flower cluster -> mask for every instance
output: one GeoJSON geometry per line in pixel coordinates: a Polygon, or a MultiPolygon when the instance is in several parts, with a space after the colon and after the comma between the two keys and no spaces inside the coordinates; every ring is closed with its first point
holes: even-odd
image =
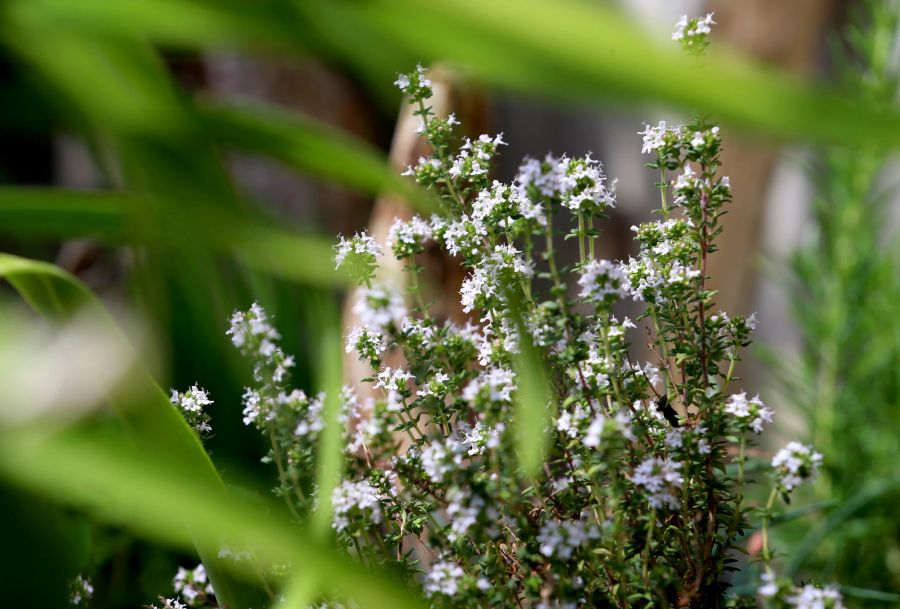
{"type": "Polygon", "coordinates": [[[761,574],[762,585],[758,588],[758,593],[765,606],[774,609],[845,609],[842,596],[835,587],[822,587],[810,584],[799,587],[791,585],[790,581],[777,578],[775,573],[771,571],[766,571],[761,574]]]}
{"type": "Polygon", "coordinates": [[[368,233],[362,232],[349,239],[340,236],[340,243],[335,246],[335,252],[334,261],[337,269],[344,268],[348,275],[356,282],[368,284],[374,274],[377,264],[377,259],[382,253],[381,248],[368,233]]]}
{"type": "Polygon", "coordinates": [[[818,469],[823,460],[823,456],[811,447],[792,440],[772,458],[772,465],[776,473],[779,487],[787,491],[791,491],[804,482],[814,480],[818,473],[818,469]]]}
{"type": "MultiPolygon", "coordinates": [[[[347,331],[345,348],[372,368],[363,400],[349,387],[339,397],[344,446],[341,482],[323,498],[314,477],[325,399],[289,387],[288,370],[293,361],[280,350],[277,333],[260,306],[234,314],[228,335],[253,366],[255,384],[244,393],[244,420],[271,441],[268,456],[278,473],[277,493],[300,522],[322,501],[331,501],[332,530],[348,555],[366,565],[382,565],[405,577],[435,607],[721,606],[725,589],[720,580],[756,514],[767,527],[776,494],[764,510],[745,506],[747,450],[774,416],[759,398],[728,391],[756,323],[755,317],[731,317],[715,309],[714,292],[707,287],[708,256],[715,252],[721,217],[731,197],[728,179],[719,175],[721,144],[719,128],[702,120],[673,128],[664,123],[644,129],[643,149],[661,178],[660,219],[633,227],[639,253],[626,262],[598,258],[599,223],[615,204],[615,184],[591,156],[526,158],[510,183],[489,180],[502,137],[456,138],[457,119],[436,117],[428,104],[431,84],[421,66],[395,82],[415,108],[422,136],[434,151],[406,172],[438,195],[443,206],[432,218],[397,219],[384,246],[408,271],[408,292],[379,280],[376,263],[383,246],[364,233],[338,244],[336,260],[360,285],[353,310],[359,323],[347,331]],[[433,243],[465,268],[458,305],[468,318],[464,325],[440,318],[419,297],[423,269],[416,258],[433,243]],[[525,471],[520,418],[527,404],[545,432],[540,469],[525,471]],[[556,251],[564,238],[576,240],[578,262],[563,265],[556,251]],[[630,347],[634,336],[652,349],[651,362],[635,361],[630,347]],[[536,404],[524,394],[537,383],[546,390],[536,404]],[[533,355],[544,368],[542,376],[523,365],[533,355]],[[622,316],[624,304],[640,308],[631,318],[622,316]]],[[[786,492],[814,475],[822,456],[794,442],[775,457],[776,491],[786,492]]],[[[708,33],[711,16],[680,25],[680,39],[697,41],[708,33]]],[[[783,599],[802,599],[815,593],[787,587],[783,599]]],[[[766,549],[761,558],[768,569],[773,553],[766,549]]]]}
{"type": "Polygon", "coordinates": [[[186,602],[186,604],[192,607],[201,607],[207,604],[215,604],[211,599],[214,595],[213,589],[209,581],[203,564],[200,564],[192,570],[179,567],[177,572],[173,580],[173,587],[175,592],[180,595],[186,602]]]}
{"type": "Polygon", "coordinates": [[[170,399],[171,403],[179,408],[187,422],[203,437],[207,436],[211,433],[212,429],[210,424],[211,418],[204,408],[214,403],[208,396],[207,392],[195,384],[189,390],[182,393],[172,389],[170,399]]]}
{"type": "Polygon", "coordinates": [[[742,427],[742,431],[749,429],[758,434],[762,433],[764,425],[773,421],[774,412],[763,404],[758,395],[748,400],[745,392],[730,396],[725,405],[725,412],[734,416],[742,427]]]}
{"type": "Polygon", "coordinates": [[[94,588],[90,578],[84,576],[80,574],[69,582],[69,600],[71,604],[76,606],[87,605],[89,601],[93,598],[94,588]]]}
{"type": "Polygon", "coordinates": [[[703,17],[691,18],[686,15],[682,15],[676,25],[676,29],[672,35],[672,40],[678,41],[687,52],[695,54],[699,54],[703,52],[709,44],[709,36],[711,33],[711,26],[716,23],[713,19],[713,13],[708,13],[703,17]]]}

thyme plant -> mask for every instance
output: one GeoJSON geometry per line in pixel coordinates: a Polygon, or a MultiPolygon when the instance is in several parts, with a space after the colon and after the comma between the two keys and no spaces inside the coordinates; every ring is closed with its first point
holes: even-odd
{"type": "MultiPolygon", "coordinates": [[[[433,90],[421,66],[396,80],[418,117],[420,133],[432,150],[404,173],[436,193],[443,208],[434,217],[395,221],[383,245],[364,232],[339,242],[334,260],[360,284],[355,311],[362,323],[347,333],[346,348],[371,366],[370,393],[346,386],[340,397],[344,446],[341,482],[330,495],[333,535],[348,554],[366,566],[388,568],[416,588],[432,607],[712,607],[755,603],[728,594],[727,573],[737,567],[742,538],[753,520],[762,526],[764,576],[756,598],[769,607],[843,607],[840,596],[833,588],[798,587],[776,576],[767,528],[777,501],[814,477],[823,459],[813,448],[792,441],[772,459],[772,489],[766,506],[750,506],[745,499],[747,451],[772,420],[773,411],[741,387],[734,369],[758,322],[717,311],[706,268],[722,231],[720,220],[732,198],[728,178],[719,174],[722,141],[719,128],[702,118],[683,126],[649,125],[641,134],[651,170],[660,176],[658,216],[633,228],[640,253],[624,262],[597,257],[603,218],[616,204],[615,183],[591,156],[526,158],[512,183],[491,180],[492,164],[505,143],[500,135],[458,139],[455,116],[437,117],[428,104],[433,90]],[[549,400],[543,405],[548,441],[538,475],[526,473],[515,437],[516,402],[522,398],[519,360],[526,349],[536,350],[546,371],[549,400]],[[460,289],[460,306],[470,319],[463,326],[435,316],[422,293],[423,268],[416,257],[435,243],[469,272],[460,289]],[[383,255],[403,261],[410,278],[407,295],[382,280],[377,270],[383,255]],[[563,237],[577,240],[580,259],[573,265],[561,265],[556,248],[563,237]],[[633,360],[631,343],[645,342],[653,352],[650,362],[633,360]],[[638,302],[642,313],[633,320],[616,313],[621,301],[638,302]]],[[[267,438],[279,482],[275,491],[300,523],[322,502],[314,477],[325,399],[290,387],[291,357],[281,350],[273,322],[257,304],[233,315],[228,335],[252,365],[255,382],[244,394],[244,420],[267,438]]],[[[215,602],[202,571],[180,571],[175,581],[182,598],[165,601],[166,606],[207,606],[215,602]]],[[[680,21],[676,40],[701,50],[713,18],[680,21]]],[[[195,387],[172,397],[206,433],[208,421],[198,417],[209,396],[195,387]]]]}

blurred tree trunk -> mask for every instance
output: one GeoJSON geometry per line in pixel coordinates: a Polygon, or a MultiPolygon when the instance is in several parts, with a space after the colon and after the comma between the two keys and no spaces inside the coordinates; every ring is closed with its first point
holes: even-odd
{"type": "MultiPolygon", "coordinates": [[[[460,306],[459,289],[464,277],[463,269],[457,262],[433,245],[417,260],[425,266],[423,293],[425,302],[434,302],[431,313],[438,318],[464,322],[466,317],[460,306]]],[[[455,113],[469,135],[483,132],[487,119],[487,103],[478,92],[460,83],[448,70],[437,68],[429,71],[434,93],[429,103],[438,117],[455,113]]],[[[421,157],[430,153],[428,146],[416,132],[419,120],[413,114],[414,107],[405,104],[400,110],[389,154],[390,165],[399,174],[421,157]]],[[[405,200],[386,195],[377,198],[369,219],[368,230],[378,243],[385,243],[391,225],[396,218],[407,220],[413,215],[413,210],[405,200]]],[[[360,381],[372,374],[368,363],[359,360],[354,352],[345,357],[345,378],[363,397],[372,391],[372,385],[360,381]]],[[[378,280],[398,290],[404,291],[407,286],[408,274],[403,272],[403,264],[386,251],[379,269],[378,280]]],[[[346,297],[343,314],[343,327],[345,331],[357,325],[359,320],[353,309],[359,292],[354,290],[346,297]]],[[[387,362],[390,366],[403,365],[405,362],[387,362]]]]}
{"type": "MultiPolygon", "coordinates": [[[[722,174],[730,176],[735,201],[723,219],[727,237],[719,243],[719,252],[710,257],[709,269],[712,289],[718,289],[717,305],[728,313],[745,314],[752,312],[752,296],[756,280],[754,268],[761,239],[760,231],[769,180],[779,151],[772,144],[764,144],[725,133],[722,174]]],[[[837,13],[842,0],[709,0],[707,9],[714,12],[718,24],[712,31],[716,38],[745,54],[800,76],[806,76],[814,72],[821,57],[826,33],[837,13]]]]}

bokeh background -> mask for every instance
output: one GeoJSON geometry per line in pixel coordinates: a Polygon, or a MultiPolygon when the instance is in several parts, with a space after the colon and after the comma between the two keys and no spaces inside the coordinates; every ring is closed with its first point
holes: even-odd
{"type": "MultiPolygon", "coordinates": [[[[894,232],[898,213],[894,149],[900,142],[900,119],[894,112],[898,74],[898,3],[887,0],[643,0],[511,3],[383,1],[282,2],[174,0],[6,0],[0,11],[0,251],[54,264],[82,280],[111,310],[140,321],[147,360],[162,388],[202,384],[216,400],[211,453],[227,484],[232,470],[266,488],[271,472],[258,461],[265,449],[238,416],[247,371],[223,335],[231,312],[258,299],[274,315],[288,351],[298,356],[296,383],[310,391],[321,376],[322,307],[339,312],[343,293],[330,265],[329,248],[335,236],[370,227],[375,233],[426,200],[393,177],[420,153],[391,81],[418,62],[436,66],[444,104],[459,113],[467,130],[505,133],[501,179],[510,179],[523,155],[592,152],[618,180],[618,206],[604,228],[604,257],[628,258],[631,226],[646,219],[655,202],[654,175],[643,168],[638,132],[646,122],[687,120],[697,112],[722,120],[726,145],[724,173],[730,175],[736,199],[726,219],[726,237],[710,268],[719,306],[727,312],[760,316],[757,345],[741,370],[744,385],[777,409],[780,436],[812,441],[827,459],[818,484],[778,523],[778,544],[793,551],[784,568],[796,578],[840,582],[854,606],[900,605],[900,281],[894,232]],[[668,38],[679,15],[711,12],[717,21],[708,63],[690,62],[668,38]]],[[[71,576],[90,572],[96,585],[95,607],[135,607],[168,592],[177,564],[193,565],[197,558],[135,534],[127,527],[90,520],[52,493],[27,490],[13,479],[0,483],[0,594],[18,606],[58,606],[71,576]]],[[[435,276],[432,289],[438,298],[453,300],[460,277],[445,260],[446,272],[435,276]]],[[[2,335],[4,354],[25,355],[12,329],[2,335]]],[[[2,289],[10,317],[23,308],[14,289],[2,289]]]]}

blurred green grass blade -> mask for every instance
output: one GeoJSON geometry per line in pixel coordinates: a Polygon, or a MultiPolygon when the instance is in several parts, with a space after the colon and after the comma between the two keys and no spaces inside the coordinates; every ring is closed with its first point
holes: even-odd
{"type": "Polygon", "coordinates": [[[320,539],[327,539],[331,536],[332,511],[331,492],[340,483],[343,472],[343,447],[344,431],[340,419],[343,372],[343,351],[339,309],[330,294],[320,294],[306,300],[307,327],[316,329],[315,343],[320,365],[317,386],[323,388],[326,393],[323,411],[323,429],[319,436],[316,478],[319,501],[312,520],[313,532],[320,539]]]}
{"type": "Polygon", "coordinates": [[[157,78],[159,67],[150,55],[133,52],[137,44],[125,38],[91,38],[66,28],[62,24],[22,23],[12,20],[0,25],[2,38],[19,56],[24,59],[73,104],[67,111],[81,113],[101,135],[146,133],[158,137],[190,131],[190,126],[179,111],[175,90],[164,80],[157,78]],[[52,52],[48,52],[46,40],[53,40],[52,52]]]}
{"type": "Polygon", "coordinates": [[[769,521],[772,527],[791,522],[802,518],[810,514],[822,511],[826,511],[839,504],[839,500],[835,499],[826,499],[828,500],[819,501],[794,509],[778,514],[769,521]]]}
{"type": "Polygon", "coordinates": [[[549,438],[546,430],[550,422],[550,406],[552,398],[545,369],[539,354],[529,341],[522,340],[521,351],[516,361],[515,369],[518,381],[515,415],[515,438],[519,462],[525,476],[531,478],[535,477],[539,474],[547,452],[549,438]]]}
{"type": "Polygon", "coordinates": [[[51,263],[33,260],[8,254],[0,253],[0,278],[6,279],[29,305],[42,315],[50,319],[60,321],[67,319],[84,306],[95,305],[96,301],[88,288],[77,279],[51,263]]]}
{"type": "MultiPolygon", "coordinates": [[[[221,43],[270,46],[279,37],[289,44],[303,43],[292,31],[313,30],[336,52],[372,72],[375,59],[383,64],[406,56],[410,65],[421,60],[455,60],[475,75],[495,83],[548,96],[585,100],[603,99],[663,101],[687,110],[709,113],[726,122],[772,136],[810,138],[850,143],[868,141],[894,145],[900,143],[900,116],[873,104],[850,102],[823,88],[813,86],[713,46],[701,66],[685,56],[671,40],[655,40],[617,11],[598,3],[558,0],[551,3],[540,0],[455,0],[438,3],[421,0],[371,0],[367,2],[329,2],[326,10],[297,9],[288,2],[249,3],[232,1],[224,5],[206,1],[148,0],[90,0],[80,4],[59,0],[22,0],[10,3],[5,15],[7,22],[24,27],[79,31],[88,35],[143,36],[162,42],[179,42],[193,47],[221,43]],[[378,40],[394,49],[364,56],[347,52],[359,39],[378,40]]],[[[87,51],[82,44],[72,56],[57,61],[76,69],[87,51]]],[[[85,73],[84,89],[90,89],[91,73],[85,73]]],[[[84,72],[67,72],[69,81],[84,72]]],[[[140,102],[125,99],[125,109],[140,102]]],[[[398,70],[409,66],[384,66],[380,68],[398,70]]],[[[15,27],[5,33],[15,39],[15,27]]]]}
{"type": "Polygon", "coordinates": [[[80,192],[49,188],[0,187],[0,232],[11,234],[27,234],[53,238],[96,237],[110,243],[142,243],[174,248],[188,247],[204,249],[214,253],[234,255],[253,268],[291,280],[326,286],[343,284],[347,277],[336,272],[332,260],[332,240],[315,235],[299,234],[273,226],[259,217],[216,209],[199,208],[174,210],[170,205],[160,205],[149,198],[115,192],[80,192]]]}
{"type": "Polygon", "coordinates": [[[853,586],[842,585],[838,587],[843,596],[894,603],[900,603],[900,593],[888,592],[857,587],[853,586]]]}
{"type": "Polygon", "coordinates": [[[96,236],[106,238],[120,239],[126,231],[125,214],[137,203],[124,193],[108,191],[77,191],[55,188],[0,187],[0,226],[6,234],[48,236],[60,238],[96,236]]]}
{"type": "Polygon", "coordinates": [[[495,83],[548,96],[582,100],[609,98],[630,102],[636,99],[666,102],[688,111],[710,113],[718,120],[777,137],[803,137],[849,143],[874,142],[891,145],[900,144],[900,115],[869,104],[850,102],[824,90],[713,47],[701,66],[684,54],[672,40],[653,40],[630,20],[602,4],[567,0],[548,2],[541,0],[460,0],[433,2],[426,0],[375,0],[345,3],[345,16],[383,31],[398,48],[406,49],[411,62],[453,59],[473,75],[495,83]]]}
{"type": "Polygon", "coordinates": [[[516,387],[513,429],[517,456],[522,473],[527,478],[534,478],[541,473],[541,468],[545,461],[550,442],[548,431],[552,418],[552,409],[554,409],[554,396],[551,389],[546,366],[539,349],[533,344],[532,335],[524,318],[524,302],[521,294],[511,289],[508,298],[519,336],[519,353],[515,356],[513,364],[516,375],[516,387]]]}
{"type": "MultiPolygon", "coordinates": [[[[114,393],[108,397],[110,403],[131,431],[135,440],[157,452],[161,451],[180,460],[185,470],[194,473],[204,484],[221,487],[222,483],[214,466],[195,433],[187,424],[162,390],[147,373],[141,373],[136,380],[138,385],[129,389],[127,396],[114,393]],[[135,396],[141,396],[140,403],[134,403],[135,396]]],[[[107,319],[115,333],[120,331],[103,306],[86,286],[75,277],[52,264],[0,253],[0,277],[7,279],[26,301],[39,313],[53,320],[65,320],[87,306],[96,310],[107,319]]],[[[198,545],[198,552],[211,569],[210,577],[225,601],[233,601],[232,583],[220,576],[215,555],[198,545]]]]}
{"type": "Polygon", "coordinates": [[[131,34],[150,37],[155,41],[190,49],[252,40],[258,45],[267,41],[299,43],[301,39],[296,36],[297,22],[291,17],[295,14],[288,2],[248,2],[241,0],[80,0],[74,3],[67,0],[10,0],[5,3],[3,13],[6,18],[24,24],[61,27],[93,35],[121,35],[126,32],[131,34]]]}
{"type": "Polygon", "coordinates": [[[900,492],[900,478],[875,481],[850,496],[831,512],[823,522],[809,531],[803,540],[792,549],[787,571],[789,577],[794,578],[802,567],[810,555],[828,535],[859,511],[875,500],[883,500],[886,495],[900,492]]]}
{"type": "Polygon", "coordinates": [[[378,194],[385,191],[407,198],[411,203],[426,211],[436,210],[432,197],[390,168],[383,153],[359,139],[314,120],[268,107],[257,105],[247,108],[206,103],[198,105],[198,113],[212,138],[230,147],[268,156],[300,171],[371,194],[378,194]]]}
{"type": "MultiPolygon", "coordinates": [[[[187,530],[209,547],[218,548],[226,544],[235,549],[253,551],[259,560],[288,565],[315,578],[329,594],[346,593],[361,607],[376,609],[415,609],[420,606],[410,592],[383,574],[369,572],[289,525],[281,515],[231,500],[222,488],[199,479],[174,459],[162,454],[149,455],[111,434],[88,428],[81,428],[50,437],[40,429],[0,434],[0,473],[13,482],[87,511],[111,523],[129,527],[151,538],[184,547],[190,547],[191,538],[187,530]]],[[[253,577],[254,570],[229,562],[236,576],[253,577]]]]}

